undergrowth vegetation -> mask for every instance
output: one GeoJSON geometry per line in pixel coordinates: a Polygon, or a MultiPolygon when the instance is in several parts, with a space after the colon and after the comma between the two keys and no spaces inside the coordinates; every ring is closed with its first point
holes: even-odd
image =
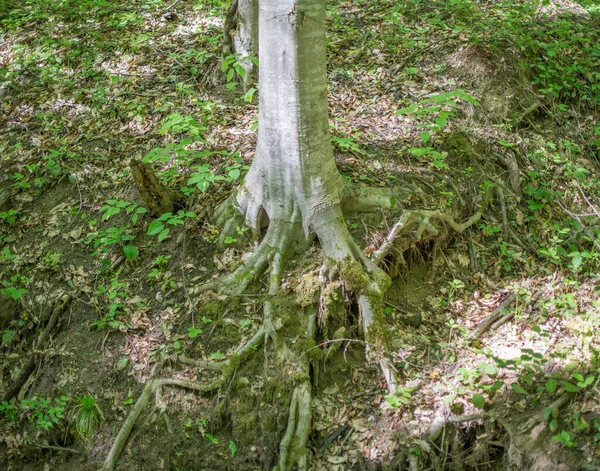
{"type": "MultiPolygon", "coordinates": [[[[322,338],[322,345],[302,345],[318,367],[311,444],[315,469],[345,469],[362,464],[405,462],[444,470],[450,453],[464,461],[466,469],[492,469],[502,461],[504,437],[489,421],[497,421],[517,439],[511,424],[525,414],[532,427],[547,424],[544,446],[553,446],[595,466],[600,435],[597,394],[600,377],[598,274],[600,267],[600,6],[593,0],[581,0],[572,12],[544,13],[544,2],[445,0],[330,2],[327,19],[332,140],[340,173],[347,181],[400,190],[403,209],[439,208],[464,218],[480,210],[481,220],[463,235],[401,247],[384,262],[394,281],[384,309],[401,383],[397,394],[387,395],[376,373],[364,365],[353,327],[322,338]],[[441,436],[436,423],[452,429],[441,436]]],[[[3,399],[33,361],[34,365],[19,391],[0,403],[0,453],[13,469],[50,459],[56,469],[73,457],[71,446],[91,450],[88,469],[95,469],[153,371],[171,367],[182,377],[199,377],[189,366],[177,366],[179,355],[215,362],[229,358],[260,329],[263,284],[248,296],[231,299],[212,293],[193,296],[193,286],[234,271],[243,262],[251,230],[241,225],[218,246],[221,229],[212,221],[213,210],[244,179],[253,158],[257,126],[257,86],[243,91],[243,62],[257,59],[221,55],[226,1],[6,0],[0,3],[0,388],[3,399]],[[173,210],[153,217],[133,186],[129,164],[134,159],[150,165],[161,183],[178,198],[173,210]],[[43,335],[59,299],[69,294],[71,306],[49,340],[43,335]]],[[[272,408],[274,386],[261,376],[268,355],[254,345],[255,359],[222,389],[214,403],[201,394],[166,393],[134,439],[140,450],[127,453],[124,469],[140,469],[144,453],[160,456],[164,446],[173,469],[250,469],[273,464],[276,448],[267,434],[284,428],[272,408]],[[256,410],[264,413],[265,429],[257,437],[256,410]],[[200,468],[192,468],[199,452],[206,456],[200,468]],[[168,401],[177,403],[172,414],[166,415],[168,401]]],[[[293,259],[282,289],[304,307],[319,276],[314,250],[293,259]]],[[[377,252],[399,215],[349,218],[347,226],[368,255],[377,252]]]]}

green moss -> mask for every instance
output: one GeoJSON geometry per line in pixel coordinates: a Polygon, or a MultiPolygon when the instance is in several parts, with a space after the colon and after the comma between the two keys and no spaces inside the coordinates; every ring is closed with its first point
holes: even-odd
{"type": "Polygon", "coordinates": [[[224,313],[226,309],[224,305],[220,301],[216,300],[208,300],[201,305],[199,309],[199,314],[213,320],[219,318],[224,313]]]}
{"type": "Polygon", "coordinates": [[[391,284],[391,278],[383,270],[379,270],[372,274],[372,276],[374,281],[380,289],[383,294],[390,288],[391,284]]]}
{"type": "Polygon", "coordinates": [[[349,260],[341,263],[340,266],[340,275],[345,284],[355,293],[360,293],[364,292],[368,289],[370,281],[361,264],[354,260],[349,260]]]}

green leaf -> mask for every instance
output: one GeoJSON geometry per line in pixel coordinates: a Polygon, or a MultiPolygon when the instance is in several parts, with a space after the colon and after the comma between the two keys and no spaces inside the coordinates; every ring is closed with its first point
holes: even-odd
{"type": "Polygon", "coordinates": [[[139,251],[137,247],[132,245],[127,245],[123,247],[124,253],[128,260],[135,260],[139,259],[139,251]]]}
{"type": "Polygon", "coordinates": [[[475,406],[476,407],[480,409],[484,409],[484,408],[486,401],[483,395],[479,394],[475,394],[472,398],[471,401],[475,406]]]}
{"type": "Polygon", "coordinates": [[[579,388],[575,385],[567,381],[563,380],[561,380],[559,384],[568,392],[577,392],[579,388]]]}
{"type": "Polygon", "coordinates": [[[548,392],[548,393],[552,394],[556,391],[558,384],[556,380],[552,378],[546,382],[545,387],[548,392]]]}
{"type": "Polygon", "coordinates": [[[231,180],[235,181],[236,180],[239,178],[240,174],[241,173],[239,169],[232,169],[234,170],[230,170],[228,174],[231,180]]]}
{"type": "Polygon", "coordinates": [[[12,343],[14,335],[16,334],[16,331],[10,330],[5,330],[2,335],[2,342],[8,344],[12,343]]]}
{"type": "Polygon", "coordinates": [[[511,386],[514,391],[521,394],[527,394],[527,393],[523,387],[516,383],[513,383],[511,386]]]}
{"type": "Polygon", "coordinates": [[[188,327],[188,334],[189,338],[195,338],[204,332],[203,331],[201,328],[190,327],[189,329],[188,327]]]}
{"type": "Polygon", "coordinates": [[[218,439],[213,436],[210,434],[206,433],[204,436],[210,441],[214,444],[218,444],[218,439]]]}
{"type": "Polygon", "coordinates": [[[441,117],[437,117],[435,121],[436,125],[441,129],[445,127],[447,122],[446,118],[441,117]]]}
{"type": "Polygon", "coordinates": [[[236,444],[231,440],[229,442],[229,448],[231,455],[231,457],[234,457],[236,454],[238,450],[238,448],[236,444]]]}
{"type": "Polygon", "coordinates": [[[403,108],[399,109],[396,113],[398,115],[407,114],[411,114],[418,110],[418,106],[416,104],[412,103],[407,108],[403,108]]]}
{"type": "Polygon", "coordinates": [[[147,233],[149,235],[155,235],[159,233],[164,229],[164,225],[162,221],[159,219],[154,221],[149,225],[147,233]]]}
{"type": "Polygon", "coordinates": [[[18,300],[22,295],[27,293],[27,290],[22,288],[15,288],[14,286],[10,286],[10,287],[0,290],[1,293],[10,297],[15,300],[18,300]]]}
{"type": "Polygon", "coordinates": [[[169,232],[169,228],[165,228],[159,233],[158,238],[158,242],[160,242],[163,240],[168,236],[169,232]]]}
{"type": "Polygon", "coordinates": [[[422,141],[424,144],[428,142],[429,141],[431,137],[431,133],[426,131],[424,132],[422,132],[420,136],[422,141]]]}

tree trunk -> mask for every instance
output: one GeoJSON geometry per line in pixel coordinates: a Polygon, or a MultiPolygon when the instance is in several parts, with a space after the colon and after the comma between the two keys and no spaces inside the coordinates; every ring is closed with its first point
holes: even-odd
{"type": "Polygon", "coordinates": [[[342,186],[342,180],[335,166],[329,133],[327,99],[325,44],[325,2],[321,0],[268,0],[260,2],[259,31],[260,71],[259,128],[257,150],[252,166],[238,195],[238,203],[250,227],[258,228],[262,210],[271,221],[283,221],[303,224],[306,234],[318,224],[319,215],[324,211],[339,206],[339,192],[342,186]]]}
{"type": "Polygon", "coordinates": [[[244,92],[257,82],[257,68],[254,62],[250,58],[256,58],[258,55],[258,0],[232,0],[228,14],[225,21],[223,54],[224,58],[233,54],[238,55],[245,73],[243,81],[244,92]]]}

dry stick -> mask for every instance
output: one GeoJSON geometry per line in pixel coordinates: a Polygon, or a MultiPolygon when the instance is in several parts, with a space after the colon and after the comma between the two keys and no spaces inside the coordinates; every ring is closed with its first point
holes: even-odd
{"type": "MultiPolygon", "coordinates": [[[[2,400],[8,402],[17,395],[35,369],[38,354],[34,353],[22,372],[15,381],[12,387],[7,390],[2,400]]],[[[62,304],[54,310],[35,348],[39,351],[43,346],[56,326],[59,318],[66,309],[73,298],[71,295],[67,295],[62,298],[63,300],[62,304]]]]}
{"type": "Polygon", "coordinates": [[[535,252],[530,248],[528,248],[514,232],[509,225],[507,216],[505,199],[503,190],[501,184],[497,181],[496,189],[498,198],[500,203],[500,209],[501,213],[502,221],[505,237],[511,237],[516,244],[517,245],[524,250],[535,252]]]}
{"type": "Polygon", "coordinates": [[[475,329],[470,333],[469,338],[472,339],[477,339],[482,337],[484,333],[488,331],[493,324],[502,316],[502,311],[516,299],[516,295],[517,294],[513,293],[506,298],[492,313],[477,325],[475,329]]]}

